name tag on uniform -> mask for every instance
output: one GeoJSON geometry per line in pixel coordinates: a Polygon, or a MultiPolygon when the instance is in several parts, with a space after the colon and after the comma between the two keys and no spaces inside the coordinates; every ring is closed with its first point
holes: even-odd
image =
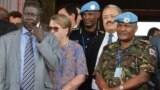
{"type": "Polygon", "coordinates": [[[122,72],[122,68],[121,67],[117,67],[114,74],[114,77],[121,77],[122,72]]]}

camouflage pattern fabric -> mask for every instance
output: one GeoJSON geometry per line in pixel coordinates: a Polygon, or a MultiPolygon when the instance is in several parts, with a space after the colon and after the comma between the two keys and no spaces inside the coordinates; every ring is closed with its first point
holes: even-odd
{"type": "MultiPolygon", "coordinates": [[[[118,52],[119,46],[120,48],[119,42],[117,42],[110,44],[105,47],[104,48],[103,52],[100,58],[100,61],[95,71],[100,73],[102,75],[106,82],[109,87],[115,87],[122,84],[124,82],[125,82],[133,77],[134,77],[140,73],[141,72],[146,72],[151,73],[155,72],[156,64],[156,53],[153,47],[148,43],[141,40],[137,40],[135,39],[130,47],[124,50],[120,50],[120,55],[121,57],[120,62],[121,60],[120,67],[122,67],[122,71],[121,78],[117,77],[114,77],[114,75],[116,67],[118,67],[118,52]]],[[[143,84],[145,85],[143,85],[138,88],[133,90],[147,90],[147,85],[143,84]]]]}

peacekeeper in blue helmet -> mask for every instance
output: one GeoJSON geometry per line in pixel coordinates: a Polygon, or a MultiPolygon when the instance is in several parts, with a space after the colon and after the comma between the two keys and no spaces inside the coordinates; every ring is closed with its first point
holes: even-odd
{"type": "Polygon", "coordinates": [[[137,27],[138,17],[134,13],[130,12],[126,12],[117,16],[114,21],[118,22],[117,33],[118,37],[118,41],[114,43],[112,43],[104,47],[103,52],[100,58],[98,66],[97,66],[95,71],[96,77],[96,82],[100,90],[148,90],[147,87],[147,83],[149,80],[150,75],[155,72],[156,64],[156,53],[153,47],[148,43],[144,41],[136,39],[135,36],[138,26],[137,27]]]}
{"type": "Polygon", "coordinates": [[[88,2],[82,6],[80,11],[82,18],[82,25],[80,26],[80,30],[78,30],[72,31],[70,35],[69,36],[70,39],[75,41],[79,43],[83,48],[86,58],[88,70],[89,72],[89,76],[87,76],[87,78],[84,83],[80,86],[79,90],[91,90],[91,85],[93,77],[92,75],[94,70],[95,65],[97,56],[99,49],[100,46],[104,36],[104,34],[100,29],[99,31],[98,24],[98,23],[100,15],[100,8],[99,4],[95,1],[92,1],[88,2]]]}

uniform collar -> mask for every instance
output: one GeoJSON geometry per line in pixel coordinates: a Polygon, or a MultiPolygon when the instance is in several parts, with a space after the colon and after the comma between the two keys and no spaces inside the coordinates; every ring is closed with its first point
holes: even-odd
{"type": "MultiPolygon", "coordinates": [[[[115,41],[114,43],[109,45],[110,50],[112,48],[119,48],[120,46],[120,42],[119,39],[116,43],[115,41]]],[[[131,45],[129,46],[134,46],[138,44],[139,42],[139,40],[138,40],[134,38],[134,39],[131,45]]]]}

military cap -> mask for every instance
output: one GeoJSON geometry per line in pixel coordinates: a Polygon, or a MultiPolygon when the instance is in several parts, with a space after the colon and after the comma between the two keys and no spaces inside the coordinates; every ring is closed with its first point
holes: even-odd
{"type": "Polygon", "coordinates": [[[116,17],[115,17],[114,21],[116,22],[129,23],[136,23],[138,20],[137,14],[136,16],[134,13],[130,12],[126,12],[124,13],[123,13],[119,15],[116,17]]]}
{"type": "Polygon", "coordinates": [[[80,13],[82,13],[88,11],[100,10],[100,8],[99,4],[95,1],[91,1],[83,5],[80,11],[80,13]]]}

